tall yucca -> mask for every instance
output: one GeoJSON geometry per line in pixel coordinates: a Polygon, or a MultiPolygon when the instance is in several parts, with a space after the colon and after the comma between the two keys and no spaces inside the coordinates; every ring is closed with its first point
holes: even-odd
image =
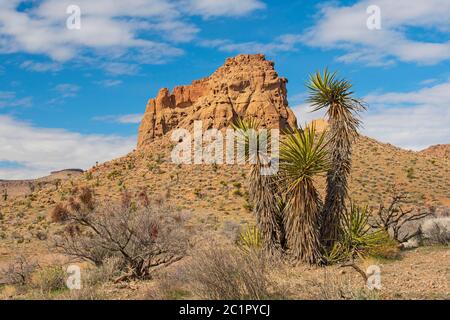
{"type": "Polygon", "coordinates": [[[336,78],[336,73],[330,73],[326,68],[323,73],[318,72],[310,76],[310,80],[307,86],[310,90],[308,102],[314,107],[314,111],[325,109],[329,124],[328,136],[329,142],[328,148],[331,156],[331,166],[327,174],[327,192],[323,212],[323,218],[321,230],[321,239],[323,243],[328,249],[332,247],[335,241],[341,238],[342,234],[341,226],[341,222],[345,209],[345,203],[348,193],[348,177],[350,173],[351,166],[352,144],[357,136],[360,123],[358,117],[358,113],[366,108],[360,100],[353,97],[352,86],[348,81],[336,78]]]}
{"type": "Polygon", "coordinates": [[[302,131],[297,129],[291,134],[287,135],[286,139],[282,142],[280,156],[281,160],[280,167],[280,178],[283,182],[287,202],[283,219],[286,236],[287,245],[291,254],[302,261],[313,264],[321,262],[322,253],[320,239],[320,226],[322,203],[318,192],[314,185],[313,178],[317,175],[326,172],[329,166],[328,155],[326,149],[325,134],[316,135],[315,126],[311,126],[302,131]]]}
{"type": "MultiPolygon", "coordinates": [[[[281,249],[280,239],[282,238],[281,233],[281,229],[277,218],[278,214],[277,192],[276,179],[272,176],[260,174],[265,162],[261,158],[261,154],[257,152],[255,162],[251,167],[249,179],[249,199],[253,205],[255,216],[256,216],[257,226],[261,233],[262,241],[264,248],[270,252],[274,252],[281,249]]],[[[248,119],[244,120],[239,118],[234,122],[233,127],[238,133],[243,136],[246,150],[249,150],[249,141],[251,138],[259,140],[259,123],[254,119],[248,119]]],[[[270,141],[270,136],[266,139],[270,141]]]]}

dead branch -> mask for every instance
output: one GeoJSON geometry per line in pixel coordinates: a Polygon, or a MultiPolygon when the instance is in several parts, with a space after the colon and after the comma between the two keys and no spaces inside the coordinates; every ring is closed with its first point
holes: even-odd
{"type": "Polygon", "coordinates": [[[420,234],[420,229],[411,233],[406,232],[405,229],[406,225],[411,222],[421,220],[429,216],[434,215],[435,211],[434,207],[423,209],[411,208],[407,209],[403,208],[411,202],[408,193],[399,190],[394,186],[391,191],[392,195],[388,207],[381,203],[375,217],[370,227],[383,229],[390,234],[398,242],[403,243],[420,234]]]}

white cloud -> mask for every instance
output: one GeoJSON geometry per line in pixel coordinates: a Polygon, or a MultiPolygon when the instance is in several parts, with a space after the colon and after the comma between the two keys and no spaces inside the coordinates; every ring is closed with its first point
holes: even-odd
{"type": "Polygon", "coordinates": [[[409,92],[392,92],[381,94],[376,94],[368,95],[365,99],[371,107],[370,112],[365,115],[364,120],[365,126],[364,133],[385,142],[389,142],[402,147],[414,150],[420,150],[435,144],[443,144],[450,143],[450,82],[446,82],[430,87],[423,88],[417,91],[409,92]]]}
{"type": "Polygon", "coordinates": [[[136,74],[139,70],[139,66],[135,64],[124,63],[116,62],[111,62],[107,63],[102,63],[102,68],[109,74],[114,76],[123,75],[131,75],[136,74]]]}
{"type": "Polygon", "coordinates": [[[199,14],[205,17],[226,16],[240,16],[245,15],[256,10],[264,9],[266,7],[264,3],[260,1],[256,0],[228,0],[224,1],[212,0],[192,0],[188,1],[184,1],[186,4],[189,11],[193,14],[197,15],[199,14]]]}
{"type": "MultiPolygon", "coordinates": [[[[18,9],[22,1],[18,0],[10,0],[0,2],[0,54],[21,52],[45,55],[59,63],[70,61],[89,61],[93,66],[103,67],[113,74],[135,74],[138,68],[136,64],[159,64],[185,53],[182,49],[176,47],[176,43],[193,41],[199,31],[198,27],[191,21],[193,16],[201,16],[205,18],[220,16],[241,16],[266,6],[259,0],[236,0],[220,1],[198,0],[130,0],[126,1],[96,0],[79,0],[75,2],[81,9],[81,30],[70,30],[66,28],[66,21],[69,16],[66,12],[67,7],[75,3],[70,0],[51,0],[33,1],[30,8],[23,10],[18,9]]],[[[26,62],[23,67],[34,71],[53,70],[56,66],[26,62]]]]}
{"type": "MultiPolygon", "coordinates": [[[[67,7],[73,3],[68,0],[46,0],[41,2],[28,11],[17,11],[18,0],[13,0],[0,5],[0,33],[7,45],[6,51],[24,51],[30,53],[45,54],[58,61],[65,61],[76,57],[83,49],[98,50],[114,48],[126,49],[130,48],[145,49],[151,48],[155,50],[166,48],[165,56],[167,57],[174,53],[169,45],[148,40],[139,36],[139,32],[148,27],[139,23],[141,19],[151,19],[164,22],[181,17],[176,12],[175,8],[169,1],[151,0],[110,1],[104,0],[91,1],[85,0],[80,0],[76,3],[81,9],[81,30],[70,30],[66,28],[66,21],[69,16],[66,12],[67,7]]],[[[181,21],[178,27],[182,26],[181,21]]]]}
{"type": "Polygon", "coordinates": [[[17,97],[17,95],[15,92],[7,91],[0,91],[0,108],[4,108],[23,107],[30,107],[32,104],[32,97],[17,97]]]}
{"type": "Polygon", "coordinates": [[[337,59],[343,62],[351,62],[358,61],[372,65],[384,65],[391,64],[398,60],[422,64],[435,64],[450,59],[450,41],[446,40],[450,34],[450,1],[444,0],[417,0],[413,3],[409,0],[379,0],[375,2],[368,0],[363,0],[351,6],[341,6],[334,4],[322,5],[315,24],[298,40],[308,45],[328,49],[337,48],[347,52],[337,59]],[[367,20],[369,16],[366,11],[369,6],[375,4],[381,8],[381,30],[368,30],[367,25],[367,20]],[[421,32],[442,32],[446,35],[441,42],[422,41],[414,39],[408,31],[412,27],[421,32]]]}
{"type": "Polygon", "coordinates": [[[106,80],[96,81],[95,83],[107,88],[111,87],[115,87],[120,85],[124,82],[122,80],[112,79],[104,79],[106,80]]]}
{"type": "Polygon", "coordinates": [[[98,121],[102,121],[115,123],[126,124],[139,124],[142,120],[143,114],[130,114],[126,115],[114,115],[100,116],[93,118],[93,120],[98,121]]]}
{"type": "Polygon", "coordinates": [[[304,103],[294,106],[292,109],[295,114],[297,118],[298,125],[302,127],[304,127],[312,121],[315,120],[320,119],[325,117],[325,113],[322,111],[312,112],[313,108],[308,104],[304,103]]]}
{"type": "Polygon", "coordinates": [[[0,161],[19,164],[20,168],[0,167],[0,179],[13,179],[34,178],[47,175],[52,171],[68,168],[74,168],[88,169],[97,161],[102,162],[113,159],[126,154],[135,147],[136,137],[123,137],[112,135],[98,135],[90,134],[86,135],[61,129],[39,128],[7,116],[0,116],[0,161]]]}
{"type": "Polygon", "coordinates": [[[61,70],[61,66],[59,63],[49,62],[44,63],[40,62],[30,61],[32,60],[27,60],[22,63],[21,63],[20,67],[23,69],[36,72],[56,72],[60,70],[61,70]]]}
{"type": "Polygon", "coordinates": [[[297,50],[295,46],[296,42],[291,40],[290,35],[284,35],[277,38],[273,42],[263,43],[254,41],[238,43],[232,41],[227,39],[223,39],[207,40],[200,41],[200,45],[205,47],[218,49],[224,52],[252,53],[275,54],[281,52],[288,52],[297,50]]]}
{"type": "Polygon", "coordinates": [[[68,83],[63,84],[59,84],[53,89],[59,93],[61,98],[67,98],[76,97],[80,89],[80,87],[76,85],[72,84],[66,84],[68,83]]]}

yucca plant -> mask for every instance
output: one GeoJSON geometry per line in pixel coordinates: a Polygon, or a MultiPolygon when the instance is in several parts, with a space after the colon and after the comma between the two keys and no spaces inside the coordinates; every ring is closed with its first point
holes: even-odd
{"type": "Polygon", "coordinates": [[[358,117],[358,113],[365,109],[362,101],[353,97],[352,84],[345,80],[336,78],[336,73],[330,73],[326,68],[323,73],[318,72],[310,76],[310,80],[307,86],[309,90],[309,95],[308,102],[314,107],[313,111],[325,109],[329,124],[328,137],[329,142],[328,147],[331,159],[331,166],[328,171],[327,176],[327,185],[326,196],[322,214],[321,240],[324,245],[329,249],[333,247],[334,243],[342,237],[341,221],[345,210],[346,201],[348,194],[348,178],[351,168],[352,144],[357,136],[360,123],[358,117]]]}
{"type": "MultiPolygon", "coordinates": [[[[238,132],[236,133],[244,138],[241,141],[244,145],[250,156],[254,156],[254,164],[251,165],[251,170],[249,176],[249,199],[253,206],[253,210],[256,216],[257,226],[261,233],[263,246],[270,252],[274,252],[281,249],[281,230],[277,218],[278,213],[277,200],[277,185],[274,177],[269,175],[262,175],[262,169],[268,159],[261,158],[267,156],[259,152],[253,152],[256,150],[250,150],[250,140],[257,139],[252,141],[260,141],[258,132],[260,125],[255,119],[243,119],[239,118],[233,124],[233,128],[238,132]]],[[[270,135],[266,139],[270,142],[270,135]]]]}
{"type": "Polygon", "coordinates": [[[314,177],[325,172],[329,168],[329,163],[324,133],[317,135],[313,125],[303,130],[296,129],[292,134],[288,134],[282,143],[280,153],[280,179],[284,187],[284,191],[286,199],[286,206],[283,219],[286,236],[287,246],[294,257],[308,263],[315,264],[321,262],[322,250],[320,240],[320,219],[322,207],[322,202],[319,194],[314,185],[314,177]]]}
{"type": "Polygon", "coordinates": [[[243,232],[239,235],[239,238],[237,242],[239,248],[245,252],[247,253],[261,248],[262,247],[261,234],[261,233],[256,226],[252,226],[254,227],[249,227],[243,232]]]}
{"type": "Polygon", "coordinates": [[[328,253],[326,258],[327,262],[332,263],[340,262],[353,259],[357,257],[363,258],[376,252],[378,248],[387,242],[389,242],[389,237],[384,230],[372,228],[369,223],[369,219],[371,214],[367,206],[361,207],[351,202],[350,208],[343,216],[341,227],[342,229],[342,236],[340,240],[336,242],[328,253]]]}

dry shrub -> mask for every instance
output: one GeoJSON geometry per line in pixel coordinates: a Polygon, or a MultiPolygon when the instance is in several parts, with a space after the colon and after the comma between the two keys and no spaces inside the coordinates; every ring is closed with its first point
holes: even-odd
{"type": "Polygon", "coordinates": [[[83,288],[80,290],[71,290],[68,295],[63,296],[64,301],[65,300],[79,300],[83,301],[100,300],[104,300],[104,296],[102,292],[98,291],[96,288],[88,287],[87,288],[83,288]]]}
{"type": "Polygon", "coordinates": [[[356,287],[350,280],[351,278],[334,274],[324,270],[324,277],[320,280],[315,280],[311,281],[311,287],[307,291],[311,295],[307,298],[315,300],[375,300],[379,299],[378,292],[374,290],[370,290],[364,287],[356,287]]]}
{"type": "Polygon", "coordinates": [[[111,281],[119,277],[121,272],[124,268],[123,263],[119,258],[115,257],[106,258],[103,262],[103,264],[98,267],[94,267],[86,270],[85,275],[83,279],[85,284],[89,286],[93,286],[111,281]]]}
{"type": "Polygon", "coordinates": [[[62,203],[58,203],[53,209],[50,214],[50,218],[51,222],[58,223],[63,222],[67,220],[69,215],[69,211],[66,205],[62,203]]]}
{"type": "Polygon", "coordinates": [[[193,295],[192,294],[187,286],[186,275],[183,268],[176,268],[176,269],[158,275],[156,279],[157,281],[156,287],[149,291],[146,297],[151,300],[181,300],[189,298],[193,295]]]}
{"type": "Polygon", "coordinates": [[[44,294],[48,294],[53,292],[67,289],[65,281],[66,281],[66,274],[64,269],[62,265],[51,265],[38,270],[34,275],[33,273],[32,283],[33,287],[37,288],[40,292],[44,294]]]}
{"type": "Polygon", "coordinates": [[[195,254],[195,258],[188,267],[187,272],[188,280],[192,288],[193,292],[203,299],[214,300],[257,300],[268,299],[275,296],[270,289],[273,285],[268,275],[268,259],[261,253],[254,252],[250,254],[245,254],[234,248],[229,249],[218,246],[214,246],[203,250],[195,254]]]}
{"type": "Polygon", "coordinates": [[[388,237],[385,237],[387,238],[383,241],[382,241],[376,246],[371,250],[370,254],[372,257],[390,260],[400,259],[401,257],[401,250],[397,241],[388,237]]]}
{"type": "Polygon", "coordinates": [[[8,264],[6,268],[0,270],[0,280],[3,279],[2,282],[8,285],[16,285],[23,286],[29,283],[32,275],[34,271],[38,268],[38,264],[35,262],[29,261],[26,257],[22,255],[17,255],[11,263],[8,264]]]}
{"type": "Polygon", "coordinates": [[[88,204],[94,202],[87,195],[81,209],[70,213],[68,221],[77,228],[75,232],[68,231],[54,238],[54,245],[59,252],[74,257],[91,262],[98,266],[104,265],[107,259],[114,258],[121,260],[117,265],[121,267],[121,271],[128,271],[123,276],[122,280],[133,278],[149,278],[152,269],[159,266],[169,264],[179,260],[184,256],[188,245],[189,234],[184,226],[187,216],[179,213],[175,213],[169,208],[162,206],[152,206],[140,208],[122,203],[121,206],[106,204],[102,207],[91,208],[88,204]]]}

